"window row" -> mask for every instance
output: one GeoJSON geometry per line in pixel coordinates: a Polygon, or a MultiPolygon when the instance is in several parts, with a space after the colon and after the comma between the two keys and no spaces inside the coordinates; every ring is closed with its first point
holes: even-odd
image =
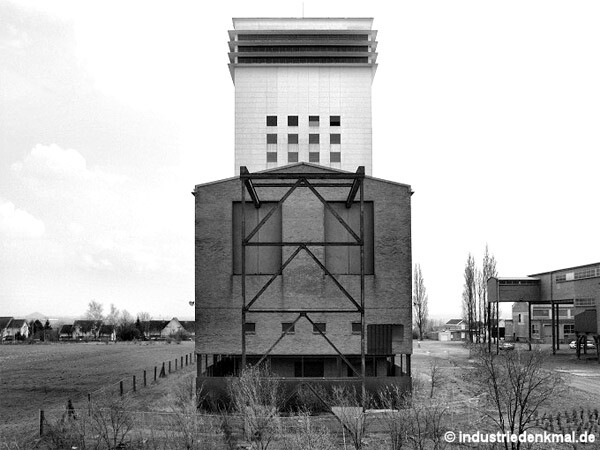
{"type": "MultiPolygon", "coordinates": [[[[281,322],[281,330],[282,334],[295,334],[295,324],[292,322],[281,322]]],[[[318,332],[326,333],[327,328],[327,324],[322,322],[320,323],[315,322],[313,326],[313,334],[321,334],[318,332]]],[[[256,334],[256,322],[245,322],[245,334],[256,334]]],[[[351,322],[351,330],[352,334],[361,334],[361,322],[351,322]]]]}
{"type": "Polygon", "coordinates": [[[556,275],[555,282],[561,282],[577,280],[585,279],[589,278],[600,277],[600,267],[593,268],[585,269],[577,271],[565,273],[556,275]]]}
{"type": "MultiPolygon", "coordinates": [[[[299,162],[299,152],[288,152],[287,154],[288,158],[287,163],[295,163],[299,162]]],[[[278,156],[277,152],[273,152],[267,151],[267,163],[278,163],[278,156]]],[[[320,153],[311,151],[309,154],[308,162],[315,163],[320,163],[320,153]]],[[[341,152],[330,152],[330,163],[341,163],[341,152]]]]}
{"type": "MultiPolygon", "coordinates": [[[[266,123],[267,127],[273,127],[278,125],[278,116],[274,115],[267,115],[266,118],[266,123]]],[[[337,127],[341,126],[341,116],[337,115],[329,116],[329,125],[333,127],[337,127]]],[[[299,116],[295,115],[288,115],[287,118],[287,126],[297,127],[299,123],[299,116]]],[[[308,115],[308,122],[309,126],[320,126],[320,116],[316,115],[308,115]]]]}
{"type": "MultiPolygon", "coordinates": [[[[278,144],[278,135],[274,133],[268,133],[266,137],[267,144],[278,144]]],[[[329,134],[330,140],[330,144],[341,144],[341,134],[335,133],[329,134]]],[[[316,133],[310,133],[309,136],[309,144],[320,144],[320,134],[316,133]]],[[[299,144],[298,134],[287,134],[287,144],[299,144]]]]}

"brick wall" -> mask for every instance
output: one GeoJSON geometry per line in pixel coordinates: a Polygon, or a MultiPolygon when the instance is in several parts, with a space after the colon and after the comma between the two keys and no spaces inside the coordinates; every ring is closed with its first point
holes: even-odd
{"type": "MultiPolygon", "coordinates": [[[[198,323],[196,337],[196,353],[241,354],[241,276],[232,275],[232,202],[241,200],[241,185],[238,178],[196,187],[196,319],[198,323]]],[[[374,245],[375,275],[365,277],[366,323],[404,324],[404,336],[401,353],[412,353],[411,320],[411,286],[412,280],[410,186],[367,178],[365,182],[365,201],[374,201],[374,245]]],[[[301,252],[298,256],[257,302],[254,307],[270,307],[285,308],[293,306],[320,308],[348,308],[353,306],[333,283],[305,253],[301,252]]],[[[300,188],[283,204],[282,231],[284,240],[303,240],[322,241],[324,233],[323,206],[307,188],[300,188]]],[[[256,322],[256,334],[247,336],[247,354],[263,354],[281,334],[281,322],[293,322],[297,314],[247,313],[247,321],[256,322]]],[[[313,334],[311,325],[303,318],[296,325],[295,334],[284,337],[272,354],[324,355],[335,353],[320,335],[313,334]]],[[[359,313],[344,314],[309,314],[313,322],[327,322],[327,335],[342,352],[360,354],[360,335],[352,335],[350,323],[360,321],[359,313]]],[[[338,276],[339,281],[358,301],[360,289],[359,276],[338,276]]],[[[247,276],[247,303],[270,276],[247,276]]],[[[327,200],[344,200],[348,190],[325,189],[319,191],[327,200]]],[[[285,190],[258,188],[262,200],[277,200],[285,190]]],[[[326,170],[307,165],[298,165],[284,170],[310,171],[326,170]]],[[[323,248],[313,247],[314,254],[321,260],[324,256],[323,248]]],[[[293,249],[285,247],[283,254],[284,261],[293,249]]]]}

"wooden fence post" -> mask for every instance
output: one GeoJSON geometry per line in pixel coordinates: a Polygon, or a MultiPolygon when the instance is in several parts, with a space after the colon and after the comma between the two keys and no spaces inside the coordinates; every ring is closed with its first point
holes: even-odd
{"type": "Polygon", "coordinates": [[[123,396],[124,391],[123,384],[123,380],[121,380],[120,383],[120,396],[123,396]]]}
{"type": "Polygon", "coordinates": [[[168,372],[170,375],[171,371],[171,361],[169,361],[168,366],[168,372]]]}
{"type": "Polygon", "coordinates": [[[146,370],[144,370],[143,373],[143,386],[146,387],[147,385],[147,377],[146,370]]]}
{"type": "Polygon", "coordinates": [[[137,376],[133,375],[133,392],[136,392],[136,377],[137,376]]]}
{"type": "Polygon", "coordinates": [[[157,368],[155,365],[154,370],[154,382],[158,381],[157,380],[157,368]]]}
{"type": "Polygon", "coordinates": [[[188,356],[186,353],[185,358],[185,365],[188,366],[188,356]]]}
{"type": "Polygon", "coordinates": [[[88,400],[88,416],[91,416],[91,393],[89,393],[87,394],[88,400]]]}
{"type": "Polygon", "coordinates": [[[180,365],[182,369],[183,367],[183,357],[182,355],[180,359],[181,363],[180,365]]]}
{"type": "Polygon", "coordinates": [[[178,367],[178,362],[176,358],[175,360],[175,371],[177,371],[178,367]]]}
{"type": "Polygon", "coordinates": [[[39,412],[39,435],[42,436],[44,431],[44,410],[40,409],[39,412]]]}

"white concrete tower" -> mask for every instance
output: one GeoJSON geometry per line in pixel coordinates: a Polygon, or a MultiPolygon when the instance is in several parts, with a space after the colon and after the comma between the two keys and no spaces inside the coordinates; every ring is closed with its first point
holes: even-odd
{"type": "Polygon", "coordinates": [[[252,172],[304,161],[355,172],[359,165],[365,166],[366,174],[371,176],[372,160],[372,134],[371,87],[377,66],[376,37],[371,18],[234,18],[234,30],[229,31],[229,67],[235,87],[235,170],[237,175],[240,166],[246,166],[252,172]]]}

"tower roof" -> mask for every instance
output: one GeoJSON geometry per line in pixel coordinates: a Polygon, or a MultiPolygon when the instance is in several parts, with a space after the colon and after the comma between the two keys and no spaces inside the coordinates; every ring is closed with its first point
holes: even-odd
{"type": "Polygon", "coordinates": [[[229,31],[229,66],[232,78],[235,84],[235,68],[269,65],[276,66],[337,66],[370,67],[375,72],[377,66],[376,39],[377,31],[372,29],[373,18],[233,18],[234,29],[229,31]]]}

